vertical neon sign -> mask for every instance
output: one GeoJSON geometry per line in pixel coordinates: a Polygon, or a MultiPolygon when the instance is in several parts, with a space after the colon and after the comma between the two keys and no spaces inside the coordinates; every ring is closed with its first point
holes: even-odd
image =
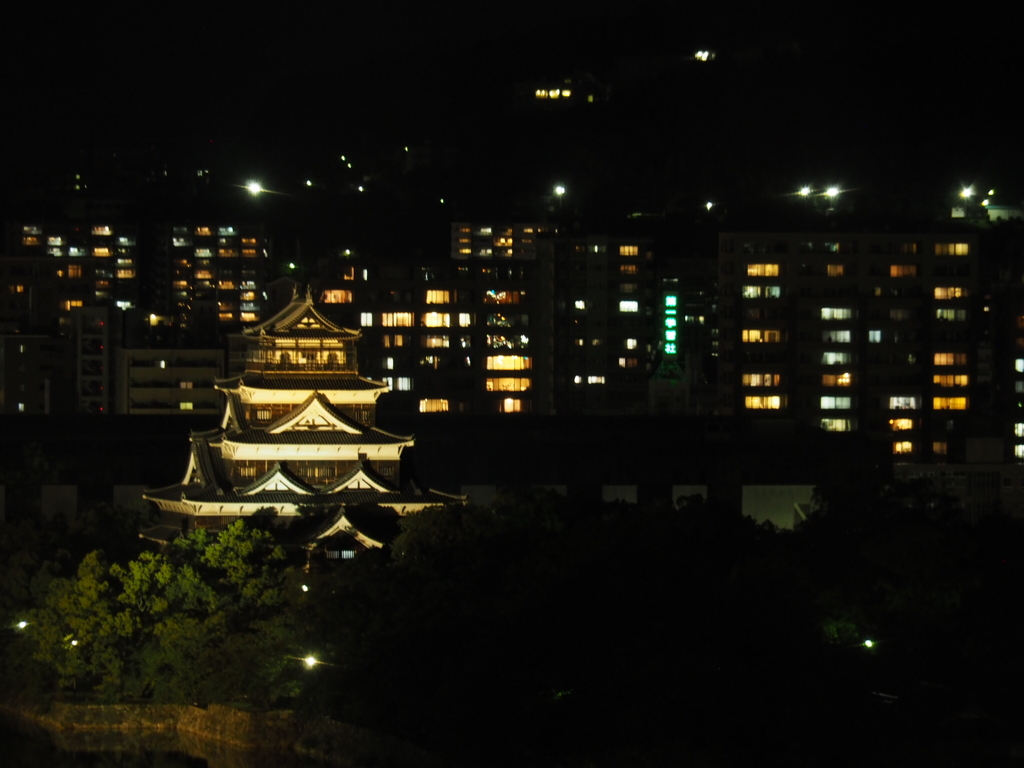
{"type": "Polygon", "coordinates": [[[663,348],[664,354],[673,356],[677,354],[678,315],[677,314],[678,296],[674,294],[666,294],[663,300],[663,348]]]}

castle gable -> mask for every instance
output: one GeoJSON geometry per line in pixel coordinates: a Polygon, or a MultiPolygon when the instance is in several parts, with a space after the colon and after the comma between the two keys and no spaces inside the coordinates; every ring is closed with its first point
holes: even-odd
{"type": "Polygon", "coordinates": [[[348,434],[361,435],[365,431],[359,425],[333,408],[328,400],[320,393],[314,392],[306,401],[268,426],[266,430],[269,434],[279,434],[291,431],[340,431],[348,434]]]}
{"type": "Polygon", "coordinates": [[[237,494],[245,496],[253,495],[267,491],[286,491],[306,495],[312,495],[317,492],[310,486],[294,476],[282,464],[275,464],[270,470],[250,485],[243,488],[238,489],[237,494]]]}

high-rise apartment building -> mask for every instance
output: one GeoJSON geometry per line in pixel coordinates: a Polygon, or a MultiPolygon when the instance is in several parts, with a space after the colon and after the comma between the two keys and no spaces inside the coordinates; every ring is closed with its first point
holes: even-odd
{"type": "Polygon", "coordinates": [[[7,227],[7,254],[0,266],[0,283],[8,298],[7,307],[0,306],[1,316],[9,323],[24,329],[68,330],[72,310],[79,307],[111,306],[123,309],[138,307],[140,303],[138,225],[110,222],[76,223],[40,222],[11,222],[7,227]]]}
{"type": "Polygon", "coordinates": [[[181,327],[190,331],[205,324],[209,336],[239,330],[243,324],[250,324],[260,320],[268,257],[266,238],[263,225],[196,223],[177,223],[160,227],[157,236],[156,281],[158,287],[154,294],[154,311],[172,316],[181,327]]]}
{"type": "Polygon", "coordinates": [[[896,460],[946,460],[952,440],[963,434],[969,418],[985,408],[982,399],[988,373],[978,362],[984,354],[984,315],[990,310],[978,289],[979,267],[977,240],[971,235],[828,233],[724,233],[719,242],[720,361],[717,408],[722,415],[779,416],[814,425],[828,431],[864,431],[887,436],[896,460]]]}

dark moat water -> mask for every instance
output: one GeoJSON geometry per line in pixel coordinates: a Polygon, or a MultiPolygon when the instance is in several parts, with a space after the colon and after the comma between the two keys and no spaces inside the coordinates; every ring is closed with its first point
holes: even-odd
{"type": "Polygon", "coordinates": [[[252,750],[243,750],[216,743],[174,734],[132,732],[128,733],[51,733],[29,722],[0,717],[0,764],[7,768],[143,768],[294,768],[323,765],[286,753],[268,753],[252,750]]]}

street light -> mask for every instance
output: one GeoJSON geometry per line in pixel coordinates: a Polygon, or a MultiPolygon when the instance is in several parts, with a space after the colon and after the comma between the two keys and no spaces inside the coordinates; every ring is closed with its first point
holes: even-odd
{"type": "Polygon", "coordinates": [[[841,190],[837,187],[834,186],[827,188],[825,194],[829,197],[833,198],[839,195],[841,190]]]}
{"type": "Polygon", "coordinates": [[[974,188],[971,186],[961,189],[960,196],[966,199],[968,199],[974,195],[974,188]]]}
{"type": "Polygon", "coordinates": [[[812,189],[808,186],[803,186],[797,193],[802,196],[806,196],[810,195],[812,189]]]}
{"type": "Polygon", "coordinates": [[[317,659],[314,656],[310,655],[304,658],[303,662],[308,669],[312,669],[317,663],[317,659]]]}
{"type": "Polygon", "coordinates": [[[246,188],[251,195],[257,196],[265,190],[260,183],[256,181],[251,181],[246,184],[246,188]]]}

